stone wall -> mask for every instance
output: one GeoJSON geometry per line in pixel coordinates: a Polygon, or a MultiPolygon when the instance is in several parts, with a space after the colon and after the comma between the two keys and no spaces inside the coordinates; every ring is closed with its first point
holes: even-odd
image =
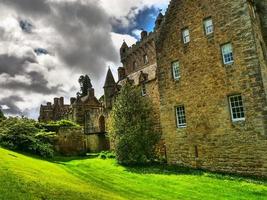
{"type": "Polygon", "coordinates": [[[55,146],[56,151],[61,154],[67,156],[71,156],[82,155],[86,153],[97,153],[102,151],[106,151],[110,149],[109,144],[109,140],[104,133],[100,134],[94,134],[88,135],[84,134],[84,132],[83,128],[73,128],[68,127],[64,128],[60,128],[58,132],[58,135],[57,140],[55,146]]]}
{"type": "Polygon", "coordinates": [[[86,142],[87,152],[95,152],[93,153],[104,151],[108,151],[110,148],[109,144],[109,140],[106,135],[107,134],[95,134],[93,135],[86,135],[86,142]]]}
{"type": "Polygon", "coordinates": [[[146,31],[143,31],[143,35],[142,39],[132,46],[130,47],[126,46],[122,46],[121,53],[121,62],[123,63],[123,67],[125,70],[125,75],[127,76],[135,72],[147,67],[156,63],[156,52],[154,39],[155,35],[154,33],[146,33],[146,31]],[[145,60],[144,56],[147,56],[147,62],[145,62],[145,60]],[[134,63],[136,63],[136,66],[134,66],[134,63]]]}
{"type": "Polygon", "coordinates": [[[71,128],[67,127],[69,128],[60,128],[58,132],[58,138],[56,143],[55,146],[56,151],[63,155],[70,156],[82,155],[82,154],[86,153],[86,139],[82,128],[71,128]]]}
{"type": "Polygon", "coordinates": [[[161,106],[160,107],[160,118],[167,149],[167,159],[169,164],[177,164],[217,171],[263,176],[267,176],[267,148],[266,117],[266,96],[265,79],[266,64],[259,56],[262,51],[258,45],[258,41],[255,36],[262,34],[253,24],[247,1],[241,0],[234,1],[230,0],[208,0],[180,1],[172,0],[170,4],[157,39],[158,69],[159,89],[161,106]],[[232,122],[228,102],[228,96],[233,94],[241,94],[244,100],[246,120],[242,122],[232,122]],[[233,43],[234,63],[230,65],[223,65],[220,46],[229,42],[233,43]],[[185,105],[187,128],[177,128],[176,123],[175,108],[179,105],[185,105]],[[204,34],[203,20],[208,17],[212,17],[214,25],[214,34],[208,37],[204,34]],[[179,60],[181,77],[177,82],[172,77],[171,62],[179,60]],[[188,45],[184,45],[181,39],[181,29],[189,28],[191,40],[188,45]]]}

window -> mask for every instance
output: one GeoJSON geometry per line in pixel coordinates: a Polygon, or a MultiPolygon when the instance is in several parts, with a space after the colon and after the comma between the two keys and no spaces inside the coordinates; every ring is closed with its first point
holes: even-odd
{"type": "Polygon", "coordinates": [[[177,107],[176,108],[176,113],[177,127],[180,128],[185,128],[186,126],[186,120],[185,111],[185,107],[183,106],[179,106],[177,107]]]}
{"type": "Polygon", "coordinates": [[[182,35],[184,44],[186,44],[190,42],[190,36],[189,29],[185,29],[182,31],[182,35]]]}
{"type": "Polygon", "coordinates": [[[221,48],[223,59],[224,64],[232,64],[234,61],[233,55],[233,51],[232,44],[230,43],[228,43],[224,45],[223,44],[221,48]]]}
{"type": "Polygon", "coordinates": [[[180,66],[178,61],[176,61],[172,63],[172,71],[174,80],[179,80],[180,76],[180,66]]]}
{"type": "Polygon", "coordinates": [[[133,63],[133,70],[136,70],[137,68],[137,62],[135,60],[133,63]]]}
{"type": "Polygon", "coordinates": [[[144,83],[142,83],[141,86],[141,92],[142,96],[146,96],[147,94],[146,88],[146,84],[144,83]]]}
{"type": "Polygon", "coordinates": [[[204,20],[204,24],[205,34],[207,35],[212,34],[214,30],[213,23],[212,19],[210,18],[204,20]]]}
{"type": "Polygon", "coordinates": [[[244,121],[245,119],[245,115],[243,103],[242,96],[240,95],[234,95],[229,97],[230,111],[231,111],[232,121],[236,122],[237,121],[244,121]]]}
{"type": "Polygon", "coordinates": [[[148,62],[148,57],[146,53],[143,58],[144,62],[144,64],[148,64],[149,60],[148,62]]]}

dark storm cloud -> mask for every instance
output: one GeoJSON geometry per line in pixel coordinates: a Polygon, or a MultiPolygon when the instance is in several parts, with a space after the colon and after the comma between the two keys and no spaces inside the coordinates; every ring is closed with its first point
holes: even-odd
{"type": "Polygon", "coordinates": [[[13,7],[20,12],[25,13],[33,14],[35,15],[48,14],[50,11],[50,7],[47,0],[0,0],[0,4],[5,4],[5,5],[13,7]]]}
{"type": "Polygon", "coordinates": [[[2,111],[6,114],[13,115],[21,115],[22,113],[22,112],[18,106],[16,106],[16,103],[24,101],[21,97],[14,95],[1,99],[0,100],[0,105],[3,106],[4,106],[4,105],[8,107],[8,108],[4,110],[2,111]]]}
{"type": "Polygon", "coordinates": [[[42,0],[0,0],[4,4],[15,9],[25,18],[32,19],[29,21],[39,20],[47,27],[53,27],[58,33],[58,35],[62,37],[62,42],[55,44],[55,54],[65,63],[67,67],[71,68],[83,73],[89,73],[99,79],[105,72],[106,62],[112,62],[119,63],[119,58],[118,53],[115,48],[112,41],[110,32],[112,30],[108,16],[100,6],[98,1],[95,0],[85,1],[78,0],[74,2],[69,2],[61,1],[57,2],[42,0]],[[39,18],[35,18],[34,14],[38,14],[39,18]]]}
{"type": "Polygon", "coordinates": [[[117,53],[112,42],[110,32],[111,28],[107,14],[98,5],[95,1],[88,1],[86,5],[85,5],[79,1],[77,2],[62,2],[53,4],[54,11],[49,21],[53,20],[53,25],[60,35],[66,39],[66,43],[57,47],[58,55],[71,67],[79,67],[84,72],[91,73],[98,78],[103,75],[106,61],[117,62],[119,61],[118,52],[117,53]]]}
{"type": "Polygon", "coordinates": [[[20,82],[22,81],[14,80],[5,82],[1,82],[0,84],[0,88],[7,89],[14,91],[21,91],[38,93],[47,95],[51,94],[55,94],[59,92],[64,92],[66,91],[62,90],[62,85],[58,85],[50,87],[48,85],[49,83],[41,73],[34,71],[29,72],[24,74],[23,75],[30,80],[31,84],[20,82]]]}
{"type": "Polygon", "coordinates": [[[17,74],[19,74],[24,71],[24,64],[27,62],[31,63],[35,63],[35,61],[33,53],[31,57],[31,55],[26,56],[26,55],[21,58],[20,58],[16,56],[4,54],[2,55],[0,55],[0,74],[5,73],[9,74],[9,75],[13,76],[17,74]]]}

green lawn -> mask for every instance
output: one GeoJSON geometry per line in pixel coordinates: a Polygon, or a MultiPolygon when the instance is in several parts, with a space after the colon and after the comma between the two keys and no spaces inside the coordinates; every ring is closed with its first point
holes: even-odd
{"type": "Polygon", "coordinates": [[[163,167],[139,167],[127,168],[118,166],[114,160],[104,160],[93,158],[79,159],[73,160],[65,158],[61,158],[53,162],[46,161],[20,154],[0,148],[0,200],[17,200],[21,199],[25,200],[38,199],[44,200],[49,199],[57,199],[72,200],[87,199],[100,200],[105,199],[109,200],[114,199],[124,199],[137,200],[142,199],[147,200],[151,199],[174,200],[198,199],[201,200],[217,200],[221,199],[225,200],[238,199],[251,200],[255,199],[260,200],[267,199],[267,182],[241,179],[233,177],[218,175],[196,171],[192,171],[164,169],[163,167]]]}

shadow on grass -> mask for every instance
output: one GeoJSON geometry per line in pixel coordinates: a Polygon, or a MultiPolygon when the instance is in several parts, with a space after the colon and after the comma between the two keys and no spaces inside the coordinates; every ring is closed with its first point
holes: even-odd
{"type": "MultiPolygon", "coordinates": [[[[152,163],[154,164],[140,165],[142,164],[127,166],[124,165],[126,171],[131,173],[142,174],[146,174],[169,175],[187,175],[204,176],[223,180],[244,181],[252,183],[267,185],[267,178],[250,176],[240,175],[225,173],[211,172],[206,170],[200,169],[194,169],[186,167],[178,166],[172,166],[165,164],[160,164],[152,163]]],[[[98,158],[99,154],[87,154],[83,156],[74,156],[70,157],[60,156],[55,156],[54,158],[46,159],[36,155],[19,151],[10,150],[22,155],[28,156],[35,159],[42,160],[54,163],[63,165],[67,165],[68,162],[73,161],[79,161],[98,158]]],[[[11,153],[7,154],[17,160],[17,156],[11,153]]],[[[4,149],[6,148],[0,147],[4,149]]],[[[121,164],[116,164],[119,165],[121,164]]]]}
{"type": "Polygon", "coordinates": [[[213,172],[202,169],[194,169],[186,167],[180,166],[176,166],[172,165],[172,166],[165,164],[153,164],[149,165],[142,165],[124,166],[128,172],[140,174],[147,174],[168,175],[184,175],[203,176],[224,180],[243,181],[247,182],[252,183],[267,185],[267,178],[261,177],[250,176],[233,174],[220,172],[213,172]]]}
{"type": "Polygon", "coordinates": [[[67,162],[75,161],[79,160],[82,161],[80,160],[94,159],[98,157],[100,155],[96,153],[96,154],[91,153],[89,154],[87,153],[86,155],[74,156],[66,156],[56,155],[54,158],[50,159],[47,160],[54,163],[63,164],[63,165],[67,162]]]}

